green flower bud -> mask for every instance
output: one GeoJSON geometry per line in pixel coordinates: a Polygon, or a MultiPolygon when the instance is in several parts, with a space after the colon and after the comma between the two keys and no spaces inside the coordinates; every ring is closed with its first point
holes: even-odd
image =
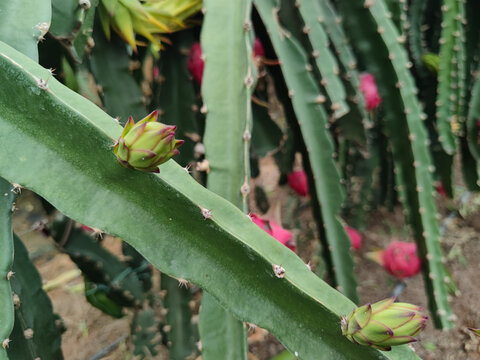
{"type": "Polygon", "coordinates": [[[434,74],[438,74],[439,68],[440,58],[439,60],[439,55],[432,53],[426,53],[421,56],[421,60],[422,62],[430,72],[434,74]]]}
{"type": "Polygon", "coordinates": [[[174,139],[176,126],[170,126],[157,122],[158,110],[153,112],[135,124],[132,117],[130,117],[122,133],[113,150],[120,164],[125,167],[147,172],[159,172],[158,166],[168,160],[175,155],[179,154],[178,147],[185,141],[174,139]]]}
{"type": "Polygon", "coordinates": [[[414,337],[425,328],[428,317],[421,313],[423,308],[407,303],[395,303],[395,296],[372,304],[368,304],[360,307],[352,311],[350,315],[341,318],[341,324],[342,334],[355,344],[369,346],[386,351],[391,350],[391,346],[400,345],[416,341],[414,337]]]}
{"type": "Polygon", "coordinates": [[[469,330],[473,332],[475,336],[480,337],[480,329],[470,328],[468,328],[469,330]]]}

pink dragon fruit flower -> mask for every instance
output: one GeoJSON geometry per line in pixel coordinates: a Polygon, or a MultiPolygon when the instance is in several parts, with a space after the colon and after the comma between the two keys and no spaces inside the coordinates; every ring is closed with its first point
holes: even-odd
{"type": "Polygon", "coordinates": [[[398,279],[402,279],[413,276],[419,273],[421,269],[421,263],[419,258],[416,253],[417,248],[415,243],[402,242],[398,241],[393,241],[387,249],[383,250],[381,260],[386,271],[398,279]]]}
{"type": "Polygon", "coordinates": [[[447,196],[447,194],[442,182],[439,182],[437,186],[436,185],[436,189],[437,193],[443,196],[447,196]]]}
{"type": "MultiPolygon", "coordinates": [[[[203,77],[204,67],[204,61],[202,55],[203,55],[200,42],[196,42],[192,45],[187,61],[187,67],[189,71],[192,75],[195,81],[199,85],[201,85],[203,77]]],[[[254,44],[253,52],[252,56],[256,63],[258,63],[257,59],[260,59],[264,57],[264,51],[262,46],[258,38],[256,38],[254,44]]]]}
{"type": "Polygon", "coordinates": [[[369,73],[364,74],[360,75],[360,86],[359,90],[363,93],[366,102],[366,106],[369,111],[371,111],[378,107],[382,100],[379,95],[375,80],[373,75],[369,73]]]}
{"type": "Polygon", "coordinates": [[[308,195],[308,184],[307,177],[304,171],[302,170],[298,170],[300,171],[295,171],[287,175],[287,178],[289,186],[300,196],[304,197],[308,195]]]}
{"type": "Polygon", "coordinates": [[[267,233],[294,252],[296,252],[296,244],[291,232],[283,228],[278,224],[276,222],[263,219],[259,216],[253,213],[249,215],[253,222],[267,233]]]}
{"type": "Polygon", "coordinates": [[[87,233],[91,233],[94,232],[94,228],[93,230],[92,228],[82,224],[81,226],[81,230],[87,233]]]}
{"type": "Polygon", "coordinates": [[[200,42],[196,42],[192,45],[187,61],[187,67],[189,71],[198,85],[201,85],[203,76],[204,66],[204,61],[202,57],[202,51],[201,47],[200,42]]]}
{"type": "Polygon", "coordinates": [[[264,50],[262,45],[259,39],[257,38],[255,38],[253,52],[253,57],[256,58],[263,58],[264,56],[264,50]]]}
{"type": "Polygon", "coordinates": [[[361,246],[362,242],[362,237],[358,231],[352,227],[351,227],[347,225],[345,228],[350,239],[351,243],[352,246],[354,250],[358,250],[361,246]]]}

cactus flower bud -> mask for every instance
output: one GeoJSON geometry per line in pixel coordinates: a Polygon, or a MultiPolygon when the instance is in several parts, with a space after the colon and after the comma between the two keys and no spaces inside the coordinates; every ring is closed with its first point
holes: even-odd
{"type": "Polygon", "coordinates": [[[367,304],[356,309],[349,315],[341,318],[341,326],[342,334],[347,337],[350,341],[356,344],[367,346],[386,351],[391,350],[391,346],[400,345],[412,342],[417,341],[414,337],[425,328],[428,317],[421,312],[424,308],[406,303],[395,303],[395,298],[393,297],[373,304],[367,304]]]}
{"type": "Polygon", "coordinates": [[[147,172],[159,172],[158,166],[168,160],[175,155],[179,154],[178,147],[185,141],[174,139],[176,126],[169,126],[156,121],[158,116],[158,111],[153,112],[135,124],[131,116],[113,150],[120,164],[125,167],[147,172]]]}
{"type": "Polygon", "coordinates": [[[187,66],[189,71],[198,85],[201,85],[203,76],[204,66],[205,66],[204,61],[202,57],[202,51],[200,43],[197,42],[192,45],[187,61],[187,66]]]}
{"type": "Polygon", "coordinates": [[[371,73],[366,73],[361,75],[360,76],[360,87],[359,89],[363,94],[365,98],[366,104],[367,109],[370,111],[374,110],[380,104],[382,100],[378,92],[374,77],[371,73]]]}
{"type": "Polygon", "coordinates": [[[421,262],[416,253],[416,244],[405,242],[395,241],[390,244],[388,248],[383,251],[382,256],[382,263],[386,271],[397,278],[401,279],[413,276],[419,273],[421,269],[421,262]]]}
{"type": "Polygon", "coordinates": [[[350,239],[352,247],[354,250],[358,250],[361,246],[362,242],[362,237],[358,231],[352,227],[351,227],[347,225],[345,228],[350,239]]]}
{"type": "Polygon", "coordinates": [[[300,171],[295,171],[287,175],[287,178],[289,186],[300,196],[304,197],[308,195],[308,182],[307,177],[304,171],[302,170],[298,170],[300,171]]]}
{"type": "Polygon", "coordinates": [[[480,329],[471,328],[469,327],[468,329],[473,332],[474,335],[478,337],[480,337],[480,329]]]}

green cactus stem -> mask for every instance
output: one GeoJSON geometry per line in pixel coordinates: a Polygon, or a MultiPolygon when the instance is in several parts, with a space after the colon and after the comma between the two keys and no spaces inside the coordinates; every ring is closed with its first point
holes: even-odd
{"type": "Polygon", "coordinates": [[[456,151],[458,143],[457,137],[461,134],[464,120],[463,115],[463,105],[465,93],[465,67],[464,63],[465,59],[464,29],[463,22],[465,22],[465,5],[463,0],[460,1],[444,0],[442,4],[443,17],[442,26],[441,44],[439,58],[437,110],[437,124],[439,135],[439,139],[445,151],[451,155],[456,151]]]}
{"type": "Polygon", "coordinates": [[[308,62],[306,55],[298,43],[285,29],[280,26],[279,20],[276,16],[278,9],[274,0],[256,2],[256,7],[266,27],[270,34],[273,46],[279,58],[284,77],[289,90],[295,114],[299,120],[300,129],[305,142],[315,181],[315,186],[321,207],[321,212],[335,271],[335,280],[338,288],[352,300],[357,302],[356,283],[353,269],[354,265],[350,249],[350,241],[339,218],[339,214],[344,197],[343,189],[340,183],[340,176],[333,159],[333,142],[327,128],[327,120],[325,111],[322,106],[323,98],[315,81],[307,66],[308,62]]]}
{"type": "Polygon", "coordinates": [[[365,7],[363,1],[355,1],[347,5],[342,3],[340,7],[349,32],[361,55],[376,79],[381,79],[378,84],[386,111],[384,126],[391,142],[395,164],[396,182],[402,203],[407,211],[407,219],[412,227],[422,261],[423,271],[432,319],[437,327],[452,328],[454,319],[448,300],[448,290],[445,282],[446,274],[442,260],[443,256],[439,241],[440,237],[439,227],[436,217],[437,211],[433,196],[432,175],[434,169],[429,151],[426,130],[421,120],[427,116],[421,111],[412,77],[408,69],[410,65],[404,46],[404,39],[399,35],[387,14],[388,12],[383,1],[377,0],[365,7]],[[357,21],[362,17],[362,22],[357,21]]]}
{"type": "Polygon", "coordinates": [[[37,44],[43,40],[50,27],[52,8],[50,0],[20,0],[16,1],[11,1],[3,2],[0,6],[0,40],[9,44],[17,50],[25,54],[35,61],[38,61],[38,51],[37,44]]]}
{"type": "MultiPolygon", "coordinates": [[[[318,360],[319,347],[325,359],[387,359],[386,355],[374,349],[357,346],[341,336],[338,317],[349,312],[355,305],[341,294],[326,284],[308,269],[304,262],[253,223],[235,206],[200,185],[181,167],[171,160],[161,165],[161,175],[132,171],[120,167],[111,149],[112,142],[120,136],[122,129],[113,119],[86,99],[68,89],[53,78],[49,80],[47,88],[40,80],[48,78],[49,72],[28,58],[4,43],[0,43],[0,153],[0,176],[23,185],[39,194],[65,214],[88,226],[95,227],[126,240],[157,268],[173,276],[186,279],[204,288],[225,308],[242,321],[254,323],[270,331],[293,353],[297,352],[303,360],[318,360]],[[280,265],[286,270],[283,278],[277,278],[271,264],[280,265]],[[44,109],[38,108],[39,101],[44,109]]],[[[387,357],[393,360],[419,359],[408,347],[400,346],[392,349],[387,357]]]]}
{"type": "Polygon", "coordinates": [[[166,323],[169,329],[164,340],[167,344],[169,348],[169,354],[171,360],[190,358],[197,354],[196,345],[197,339],[195,339],[192,321],[192,312],[189,303],[192,299],[192,295],[188,287],[188,283],[183,283],[162,273],[161,278],[161,288],[166,291],[163,303],[166,310],[168,310],[166,317],[166,323]]]}
{"type": "Polygon", "coordinates": [[[83,56],[88,47],[89,51],[94,45],[91,38],[93,30],[93,26],[95,15],[95,11],[98,4],[99,0],[52,0],[52,25],[49,30],[51,35],[63,45],[73,59],[80,64],[83,60],[83,56]]]}
{"type": "MultiPolygon", "coordinates": [[[[207,188],[248,213],[248,196],[250,192],[250,153],[252,126],[252,111],[251,98],[256,80],[256,71],[253,61],[253,34],[250,18],[251,0],[243,0],[235,2],[234,8],[227,3],[208,0],[204,2],[206,11],[201,36],[202,49],[205,59],[205,67],[202,84],[202,93],[206,115],[206,125],[204,139],[205,150],[210,169],[207,179],[207,188]],[[229,76],[218,76],[218,69],[223,69],[229,76]]],[[[200,336],[202,344],[202,359],[208,360],[224,358],[247,359],[246,326],[222,307],[213,296],[204,291],[199,323],[200,336]],[[229,331],[218,332],[218,329],[228,329],[229,331]]]]}
{"type": "Polygon", "coordinates": [[[20,239],[14,235],[15,258],[13,268],[15,275],[12,279],[12,288],[15,306],[15,325],[11,336],[12,340],[7,349],[9,359],[35,360],[40,359],[63,360],[61,346],[61,321],[58,316],[54,314],[50,299],[42,288],[42,278],[29,258],[28,252],[20,239]]]}
{"type": "Polygon", "coordinates": [[[146,115],[146,111],[140,87],[130,72],[129,68],[130,60],[125,43],[117,36],[114,33],[108,42],[97,23],[94,28],[93,38],[96,45],[93,49],[89,61],[90,67],[96,82],[100,89],[101,95],[106,112],[113,117],[117,117],[119,121],[123,126],[127,122],[129,115],[138,120],[146,115]]]}
{"type": "Polygon", "coordinates": [[[14,325],[14,307],[10,282],[14,274],[12,268],[13,263],[14,249],[12,229],[12,214],[14,207],[16,194],[20,188],[14,187],[8,182],[0,177],[0,247],[2,250],[0,253],[0,308],[3,309],[0,324],[0,340],[5,346],[0,347],[0,359],[3,360],[7,359],[6,350],[11,332],[14,325]]]}

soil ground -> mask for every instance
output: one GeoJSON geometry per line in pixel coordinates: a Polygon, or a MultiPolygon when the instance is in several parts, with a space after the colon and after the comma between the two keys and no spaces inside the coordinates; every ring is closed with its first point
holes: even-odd
{"type": "MultiPolygon", "coordinates": [[[[478,264],[480,256],[480,202],[478,196],[473,196],[462,207],[462,212],[449,221],[442,242],[447,266],[457,288],[456,294],[452,294],[451,303],[456,319],[456,328],[447,331],[435,330],[431,321],[412,346],[421,358],[431,360],[443,359],[447,360],[480,359],[480,338],[474,337],[467,327],[480,327],[480,306],[478,264]]],[[[119,344],[101,359],[118,360],[133,359],[126,339],[130,331],[131,313],[121,319],[112,319],[86,302],[83,292],[83,281],[80,275],[56,287],[48,292],[53,304],[54,311],[61,315],[67,329],[62,338],[62,346],[65,360],[87,360],[113,343],[119,344]]],[[[381,267],[366,257],[367,252],[386,247],[393,239],[412,242],[400,208],[390,212],[385,209],[379,209],[371,214],[366,229],[363,233],[363,244],[361,249],[354,254],[361,303],[374,302],[389,296],[396,283],[381,267]]],[[[318,252],[318,241],[308,199],[298,199],[287,186],[277,186],[279,174],[271,157],[261,161],[261,175],[253,182],[263,187],[269,199],[270,207],[266,217],[283,223],[286,228],[292,229],[297,239],[300,257],[306,262],[315,261],[314,254],[318,252]]],[[[67,255],[59,254],[52,241],[31,230],[32,224],[41,219],[38,200],[26,191],[17,204],[19,209],[15,215],[14,228],[26,244],[45,283],[67,272],[76,268],[67,255]]],[[[263,329],[258,328],[249,331],[250,360],[267,360],[284,349],[274,336],[263,329]]],[[[428,308],[421,274],[405,281],[406,287],[400,297],[402,301],[414,303],[428,308]]],[[[120,254],[120,240],[107,236],[103,244],[114,253],[120,254]]],[[[458,203],[438,199],[442,218],[446,218],[450,213],[447,207],[458,207],[458,203]]],[[[163,347],[156,359],[168,359],[168,351],[163,347]]],[[[466,190],[459,186],[459,194],[466,190]]],[[[252,201],[254,211],[258,211],[252,201]]]]}

